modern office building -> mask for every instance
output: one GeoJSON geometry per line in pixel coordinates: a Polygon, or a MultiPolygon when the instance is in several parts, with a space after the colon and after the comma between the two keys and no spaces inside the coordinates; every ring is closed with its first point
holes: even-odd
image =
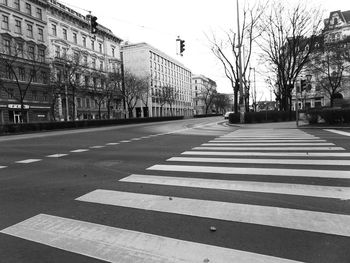
{"type": "Polygon", "coordinates": [[[16,0],[1,0],[0,3],[0,106],[0,123],[40,122],[50,120],[50,94],[48,82],[49,78],[49,67],[47,63],[47,50],[48,46],[47,31],[47,2],[43,0],[30,0],[26,1],[16,0]]]}
{"type": "Polygon", "coordinates": [[[61,120],[106,118],[111,117],[118,117],[119,110],[114,102],[101,101],[102,95],[97,96],[96,92],[103,92],[105,88],[105,77],[110,72],[119,72],[121,67],[120,49],[121,39],[114,35],[111,30],[101,25],[98,25],[96,34],[91,34],[90,15],[85,16],[62,4],[54,0],[48,0],[47,22],[49,50],[56,77],[60,82],[65,82],[65,86],[57,96],[56,116],[61,120]],[[73,74],[74,76],[66,77],[73,74]]]}
{"type": "Polygon", "coordinates": [[[192,78],[192,86],[193,100],[194,114],[209,114],[215,111],[214,107],[210,100],[212,99],[211,95],[212,97],[213,92],[216,92],[217,86],[216,82],[207,77],[206,77],[202,75],[193,75],[192,78]]]}
{"type": "Polygon", "coordinates": [[[128,44],[123,46],[122,49],[123,64],[124,70],[141,77],[147,77],[149,80],[149,95],[147,101],[138,100],[134,112],[133,116],[140,117],[171,116],[169,115],[182,116],[193,116],[193,110],[191,86],[191,71],[179,62],[161,51],[146,43],[139,43],[137,44],[128,44]],[[164,87],[171,87],[174,94],[174,100],[170,106],[168,102],[162,105],[161,98],[164,87]]]}

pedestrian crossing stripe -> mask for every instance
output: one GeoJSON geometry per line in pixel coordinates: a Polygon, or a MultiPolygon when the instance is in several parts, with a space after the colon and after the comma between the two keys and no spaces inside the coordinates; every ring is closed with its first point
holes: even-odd
{"type": "Polygon", "coordinates": [[[261,147],[229,147],[221,146],[223,147],[209,146],[202,146],[193,148],[195,150],[240,150],[244,151],[249,150],[262,150],[269,151],[267,150],[282,151],[289,151],[294,150],[299,151],[297,150],[310,151],[344,151],[345,149],[341,147],[290,147],[275,147],[271,146],[261,147]]]}
{"type": "Polygon", "coordinates": [[[345,200],[350,200],[350,187],[337,187],[327,186],[309,185],[295,184],[275,183],[248,181],[220,180],[214,179],[195,178],[162,176],[146,175],[133,174],[118,181],[124,182],[150,184],[169,186],[186,187],[223,190],[234,191],[243,191],[261,193],[267,193],[287,195],[292,195],[325,198],[331,198],[345,200]]]}
{"type": "Polygon", "coordinates": [[[210,156],[248,156],[252,157],[263,156],[268,156],[289,157],[309,157],[307,158],[316,157],[329,157],[327,158],[334,157],[350,157],[350,152],[238,152],[230,152],[226,151],[222,152],[214,151],[186,151],[180,154],[185,155],[189,155],[210,156]]]}
{"type": "Polygon", "coordinates": [[[295,209],[265,206],[224,202],[176,197],[161,196],[155,195],[124,192],[98,189],[76,199],[79,201],[132,208],[190,216],[235,222],[239,222],[298,230],[350,237],[350,215],[344,215],[295,209]]]}
{"type": "Polygon", "coordinates": [[[86,152],[90,150],[88,149],[76,149],[78,150],[73,150],[69,152],[75,153],[77,153],[86,152]]]}
{"type": "Polygon", "coordinates": [[[197,166],[175,165],[155,165],[148,168],[146,170],[161,171],[173,171],[182,172],[205,173],[230,174],[233,175],[237,174],[244,175],[279,176],[307,177],[327,178],[350,179],[350,171],[338,170],[325,170],[303,169],[287,169],[265,168],[234,167],[227,167],[205,166],[197,166]]]}
{"type": "Polygon", "coordinates": [[[167,159],[167,161],[180,162],[193,162],[216,163],[228,163],[228,164],[232,163],[237,164],[237,163],[246,164],[276,164],[299,165],[322,165],[343,166],[350,166],[350,160],[325,160],[305,159],[307,160],[301,159],[261,159],[256,159],[248,158],[250,159],[236,158],[209,158],[187,157],[174,157],[167,159]]]}
{"type": "Polygon", "coordinates": [[[342,135],[346,136],[350,136],[350,133],[348,132],[341,131],[332,129],[325,129],[325,131],[326,131],[342,135]]]}
{"type": "Polygon", "coordinates": [[[272,139],[258,140],[254,139],[250,140],[240,140],[234,139],[230,140],[226,139],[217,138],[208,142],[219,143],[217,142],[228,143],[256,143],[269,142],[273,143],[278,142],[326,142],[326,140],[312,139],[272,139]]]}
{"type": "Polygon", "coordinates": [[[0,170],[1,169],[7,168],[7,166],[0,166],[0,170]]]}
{"type": "Polygon", "coordinates": [[[52,158],[58,158],[63,157],[69,155],[67,154],[51,154],[53,155],[49,155],[45,157],[52,158]]]}
{"type": "Polygon", "coordinates": [[[42,159],[28,159],[24,160],[14,162],[16,163],[21,164],[27,164],[37,162],[42,161],[42,159]]]}
{"type": "Polygon", "coordinates": [[[324,143],[314,142],[308,143],[292,142],[274,143],[276,142],[269,143],[271,142],[261,143],[233,143],[217,142],[213,142],[211,143],[205,143],[201,145],[206,146],[212,146],[210,145],[217,146],[285,146],[314,146],[330,146],[335,145],[332,143],[324,143]]]}
{"type": "Polygon", "coordinates": [[[82,221],[44,214],[40,214],[1,231],[1,233],[28,240],[66,251],[83,255],[108,262],[116,263],[127,262],[160,263],[212,262],[221,263],[235,262],[244,263],[302,263],[302,262],[249,252],[227,248],[181,240],[162,236],[108,226],[82,221]]]}

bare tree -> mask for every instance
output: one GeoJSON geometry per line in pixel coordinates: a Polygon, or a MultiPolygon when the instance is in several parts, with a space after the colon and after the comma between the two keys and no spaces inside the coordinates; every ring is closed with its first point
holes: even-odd
{"type": "Polygon", "coordinates": [[[309,64],[309,69],[316,77],[317,83],[330,99],[330,106],[333,107],[335,98],[344,88],[343,83],[344,77],[344,73],[350,69],[350,56],[349,51],[350,37],[341,41],[335,42],[325,43],[319,46],[319,48],[315,51],[309,64]]]}
{"type": "Polygon", "coordinates": [[[200,92],[198,96],[200,100],[202,100],[204,104],[205,110],[205,114],[208,114],[209,109],[214,105],[214,101],[217,94],[216,87],[215,87],[211,85],[205,85],[200,92]]]}
{"type": "Polygon", "coordinates": [[[292,91],[294,88],[296,80],[298,76],[308,62],[310,55],[314,49],[317,36],[320,32],[320,28],[322,20],[322,14],[319,8],[313,8],[304,3],[299,3],[294,6],[290,7],[284,1],[278,0],[272,2],[267,13],[262,17],[260,26],[261,38],[259,38],[260,47],[262,51],[262,60],[266,63],[268,67],[276,76],[276,85],[277,89],[275,93],[280,106],[280,110],[289,111],[291,110],[292,91]]]}
{"type": "Polygon", "coordinates": [[[158,94],[158,99],[160,107],[160,112],[162,117],[163,111],[163,107],[167,104],[168,104],[171,112],[172,117],[173,115],[173,104],[175,103],[177,95],[176,92],[175,88],[169,85],[164,85],[166,86],[163,86],[158,94]]]}
{"type": "Polygon", "coordinates": [[[149,115],[148,111],[148,107],[149,101],[151,95],[150,93],[151,89],[150,82],[150,76],[145,76],[147,77],[143,77],[142,80],[145,84],[147,83],[147,86],[145,86],[145,91],[144,92],[140,94],[140,99],[143,104],[144,108],[146,108],[147,110],[147,112],[144,112],[144,117],[148,117],[149,115]]]}
{"type": "MultiPolygon", "coordinates": [[[[211,50],[215,56],[223,66],[225,75],[230,81],[234,94],[234,111],[238,113],[239,76],[238,74],[239,64],[239,49],[235,49],[239,43],[242,45],[244,59],[242,67],[242,83],[245,90],[246,97],[242,99],[249,100],[249,93],[248,76],[247,76],[252,55],[254,41],[258,38],[261,33],[260,31],[256,30],[258,24],[265,9],[263,5],[259,4],[252,7],[245,6],[243,10],[243,18],[240,31],[240,35],[238,36],[233,29],[228,30],[223,34],[226,35],[222,38],[214,34],[210,37],[207,37],[211,46],[211,50]]],[[[246,106],[249,107],[249,102],[246,100],[246,106]]]]}
{"type": "Polygon", "coordinates": [[[113,103],[117,106],[118,105],[122,102],[123,98],[123,97],[121,93],[122,87],[122,76],[123,75],[118,72],[112,72],[107,75],[106,81],[106,85],[105,90],[108,115],[108,118],[111,118],[111,115],[110,110],[113,103]]]}
{"type": "Polygon", "coordinates": [[[45,47],[39,47],[37,53],[34,46],[29,46],[24,51],[23,44],[14,40],[6,40],[5,38],[4,43],[0,48],[0,90],[4,91],[8,96],[8,97],[17,101],[21,107],[20,112],[21,110],[20,122],[24,122],[28,121],[24,117],[26,112],[25,103],[29,91],[34,89],[34,82],[37,82],[40,77],[42,82],[47,84],[49,71],[49,67],[46,59],[47,55],[47,51],[45,47]]]}
{"type": "Polygon", "coordinates": [[[230,99],[229,95],[221,93],[216,93],[214,96],[213,104],[218,112],[223,113],[229,108],[230,104],[230,99]]]}
{"type": "Polygon", "coordinates": [[[148,91],[149,89],[149,85],[148,81],[128,71],[124,71],[124,88],[122,85],[120,92],[124,99],[127,107],[128,108],[129,116],[131,119],[133,116],[133,111],[138,101],[143,93],[148,91]]]}

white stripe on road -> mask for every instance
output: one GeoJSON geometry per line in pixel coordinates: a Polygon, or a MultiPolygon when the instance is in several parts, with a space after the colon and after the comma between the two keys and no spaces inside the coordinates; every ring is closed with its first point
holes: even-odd
{"type": "Polygon", "coordinates": [[[167,196],[161,196],[133,193],[105,190],[96,190],[76,199],[79,201],[118,206],[162,212],[222,220],[277,227],[316,232],[350,237],[350,215],[344,215],[293,209],[274,207],[253,205],[223,202],[173,197],[171,199],[167,196]]]}
{"type": "Polygon", "coordinates": [[[331,143],[320,143],[316,142],[306,143],[298,143],[300,142],[292,143],[287,142],[283,143],[268,143],[270,142],[264,143],[228,143],[216,142],[214,143],[205,143],[201,145],[206,146],[250,146],[294,146],[331,146],[335,144],[331,143]]]}
{"type": "Polygon", "coordinates": [[[183,157],[172,157],[166,161],[185,162],[193,162],[216,163],[228,163],[228,164],[232,163],[237,164],[237,163],[248,164],[278,164],[299,165],[322,165],[345,166],[350,166],[350,160],[326,160],[292,159],[256,159],[248,158],[250,159],[236,158],[205,158],[183,157]]]}
{"type": "Polygon", "coordinates": [[[86,152],[90,150],[88,149],[76,149],[78,150],[73,150],[69,152],[75,153],[77,153],[86,152]]]}
{"type": "Polygon", "coordinates": [[[125,182],[139,183],[172,186],[190,187],[197,188],[213,189],[237,191],[243,191],[265,193],[270,193],[288,195],[308,196],[324,198],[335,198],[345,200],[350,200],[350,187],[337,187],[325,186],[309,185],[295,184],[273,183],[245,181],[220,180],[197,178],[176,177],[143,175],[134,174],[120,180],[120,181],[125,182]]]}
{"type": "Polygon", "coordinates": [[[241,151],[250,150],[262,150],[269,151],[267,150],[284,151],[296,150],[298,151],[302,150],[305,151],[341,151],[345,150],[344,148],[340,147],[267,147],[218,147],[212,146],[214,147],[196,147],[192,149],[197,150],[243,150],[241,151]]]}
{"type": "Polygon", "coordinates": [[[124,140],[120,141],[120,143],[128,143],[132,141],[129,140],[124,140]]]}
{"type": "Polygon", "coordinates": [[[132,263],[136,262],[151,263],[174,263],[207,262],[226,263],[230,262],[249,263],[303,263],[301,262],[237,250],[192,242],[145,233],[112,227],[76,220],[42,214],[40,214],[1,231],[2,233],[67,251],[83,255],[108,262],[117,263],[132,263]]]}
{"type": "Polygon", "coordinates": [[[350,157],[350,152],[296,152],[226,152],[206,151],[186,151],[181,154],[185,155],[189,155],[210,156],[252,156],[250,157],[259,156],[271,156],[292,157],[350,157]]]}
{"type": "Polygon", "coordinates": [[[0,170],[1,169],[7,168],[7,166],[0,166],[0,170]]]}
{"type": "Polygon", "coordinates": [[[108,143],[105,145],[112,146],[117,145],[121,143],[108,143]]]}
{"type": "Polygon", "coordinates": [[[323,129],[326,131],[342,135],[346,136],[350,136],[350,133],[348,132],[341,131],[332,129],[323,129]]]}
{"type": "Polygon", "coordinates": [[[92,146],[89,148],[94,149],[98,149],[106,147],[107,146],[92,146]]]}
{"type": "Polygon", "coordinates": [[[326,140],[313,139],[309,140],[311,139],[304,140],[306,139],[296,139],[292,140],[288,139],[274,139],[258,140],[254,139],[248,140],[243,140],[231,139],[233,140],[223,139],[218,138],[210,141],[209,142],[219,143],[217,142],[230,143],[256,143],[269,142],[273,143],[274,142],[326,142],[326,140]]]}
{"type": "Polygon", "coordinates": [[[25,159],[27,160],[16,161],[15,163],[23,164],[27,164],[41,161],[43,159],[25,159]]]}
{"type": "Polygon", "coordinates": [[[54,158],[58,158],[63,157],[69,155],[67,154],[52,154],[54,155],[49,155],[45,157],[54,158]]]}
{"type": "Polygon", "coordinates": [[[148,168],[146,170],[168,171],[183,172],[206,173],[229,174],[233,175],[237,174],[252,175],[258,175],[281,176],[309,177],[324,178],[329,178],[350,179],[350,171],[338,170],[323,170],[301,169],[282,169],[268,168],[230,167],[199,166],[173,165],[155,165],[148,168]]]}

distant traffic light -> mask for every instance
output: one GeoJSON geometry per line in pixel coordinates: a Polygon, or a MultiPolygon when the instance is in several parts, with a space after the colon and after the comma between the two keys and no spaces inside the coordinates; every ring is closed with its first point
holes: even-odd
{"type": "Polygon", "coordinates": [[[91,16],[91,32],[92,34],[96,34],[97,33],[97,29],[98,23],[95,21],[97,21],[97,17],[95,16],[91,16]]]}
{"type": "Polygon", "coordinates": [[[180,54],[183,55],[183,53],[185,50],[185,40],[180,40],[180,54]]]}

